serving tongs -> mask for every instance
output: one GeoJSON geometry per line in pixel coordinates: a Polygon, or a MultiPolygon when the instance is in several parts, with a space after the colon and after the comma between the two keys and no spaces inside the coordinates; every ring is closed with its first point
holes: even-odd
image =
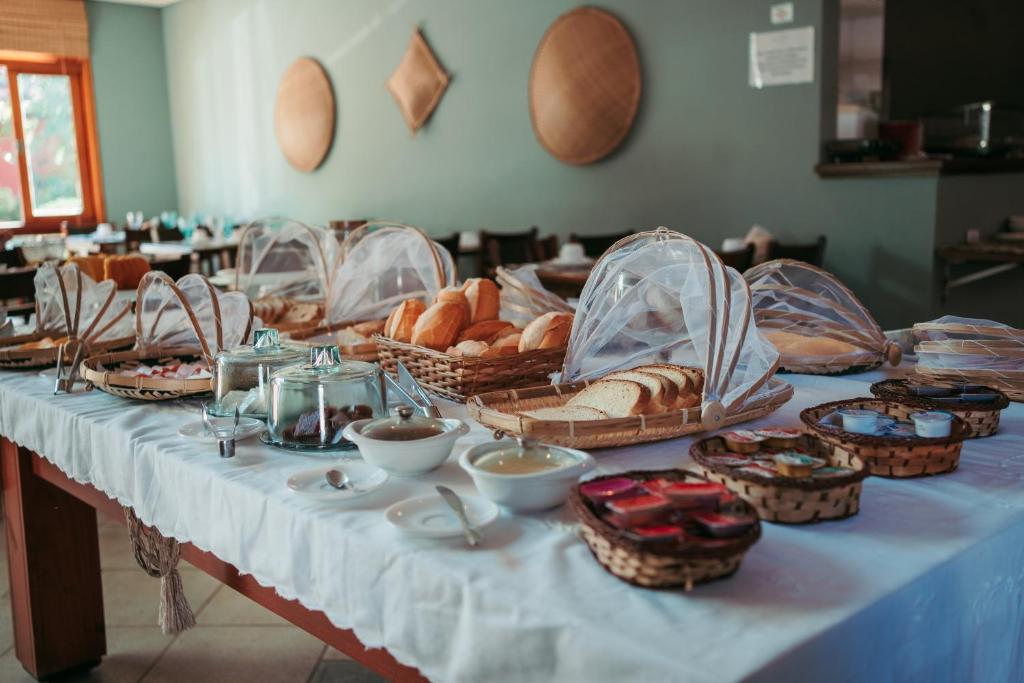
{"type": "Polygon", "coordinates": [[[408,397],[413,407],[422,412],[424,416],[434,418],[442,418],[441,414],[432,401],[428,394],[417,381],[401,361],[396,361],[397,381],[404,395],[408,397]]]}
{"type": "Polygon", "coordinates": [[[204,425],[209,433],[217,440],[218,444],[220,457],[225,458],[231,458],[235,456],[236,439],[237,429],[239,421],[239,411],[237,405],[234,411],[232,427],[230,433],[226,434],[214,427],[210,420],[208,412],[207,405],[204,403],[202,407],[202,417],[204,425]]]}
{"type": "Polygon", "coordinates": [[[55,384],[54,388],[54,396],[61,392],[71,393],[75,383],[79,378],[79,368],[85,354],[85,341],[77,339],[70,339],[58,348],[55,384]],[[64,359],[66,354],[70,354],[73,348],[74,352],[70,365],[65,366],[64,359]],[[63,375],[67,370],[67,377],[63,375]]]}

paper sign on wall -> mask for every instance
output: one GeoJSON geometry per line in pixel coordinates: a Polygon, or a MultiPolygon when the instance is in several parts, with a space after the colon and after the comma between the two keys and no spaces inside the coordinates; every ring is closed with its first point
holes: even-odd
{"type": "Polygon", "coordinates": [[[814,26],[750,34],[749,55],[749,82],[752,87],[761,88],[768,86],[814,82],[814,26]]]}

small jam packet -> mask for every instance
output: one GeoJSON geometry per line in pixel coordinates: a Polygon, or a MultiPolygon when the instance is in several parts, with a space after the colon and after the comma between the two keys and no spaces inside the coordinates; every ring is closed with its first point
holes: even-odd
{"type": "Polygon", "coordinates": [[[634,527],[651,524],[660,520],[672,508],[669,500],[663,496],[652,494],[646,494],[615,499],[607,502],[608,509],[621,520],[634,527]]]}
{"type": "Polygon", "coordinates": [[[677,507],[686,509],[704,507],[713,507],[717,505],[720,499],[728,491],[723,485],[709,482],[673,482],[661,488],[661,494],[667,498],[677,507]]]}
{"type": "Polygon", "coordinates": [[[731,467],[740,467],[754,463],[752,459],[748,457],[736,454],[726,453],[728,454],[710,455],[703,459],[709,464],[731,467]]]}
{"type": "Polygon", "coordinates": [[[756,432],[752,430],[736,430],[721,434],[722,438],[728,441],[743,443],[759,443],[765,439],[756,432]]]}
{"type": "Polygon", "coordinates": [[[749,529],[757,520],[751,516],[726,514],[715,512],[700,512],[692,515],[691,519],[712,536],[723,538],[739,535],[749,529]]]}
{"type": "Polygon", "coordinates": [[[680,526],[662,524],[656,525],[641,526],[630,529],[627,533],[641,541],[658,542],[677,542],[682,541],[684,537],[684,532],[680,526]]]}
{"type": "Polygon", "coordinates": [[[639,492],[639,486],[635,480],[625,477],[610,478],[586,482],[580,485],[579,493],[594,503],[603,503],[618,497],[632,495],[639,492]]]}

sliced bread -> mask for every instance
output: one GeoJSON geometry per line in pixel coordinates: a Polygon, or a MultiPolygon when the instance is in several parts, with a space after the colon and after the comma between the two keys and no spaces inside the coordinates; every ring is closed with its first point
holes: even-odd
{"type": "Polygon", "coordinates": [[[642,414],[647,408],[651,400],[651,391],[645,386],[636,381],[619,379],[602,379],[579,392],[568,401],[566,405],[571,406],[584,406],[604,411],[609,417],[616,418],[632,416],[642,414]]]}
{"type": "Polygon", "coordinates": [[[608,414],[601,410],[585,406],[559,406],[530,410],[519,413],[524,416],[542,420],[563,421],[594,420],[604,419],[608,418],[608,414]]]}
{"type": "Polygon", "coordinates": [[[678,386],[674,381],[660,374],[641,370],[617,371],[603,377],[603,380],[619,379],[635,381],[647,387],[651,393],[651,399],[645,412],[650,413],[666,412],[675,409],[678,396],[678,386]]]}
{"type": "Polygon", "coordinates": [[[676,384],[678,392],[675,406],[679,409],[691,407],[699,403],[703,381],[703,373],[696,369],[670,364],[652,364],[638,367],[637,371],[650,372],[665,377],[676,384]]]}

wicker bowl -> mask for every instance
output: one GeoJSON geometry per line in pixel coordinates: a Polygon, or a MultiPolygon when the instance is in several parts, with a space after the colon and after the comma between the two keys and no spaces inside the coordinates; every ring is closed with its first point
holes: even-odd
{"type": "Polygon", "coordinates": [[[893,413],[900,419],[907,420],[911,413],[924,410],[944,410],[952,413],[963,420],[966,426],[966,438],[979,438],[994,435],[998,429],[1001,411],[1009,406],[1009,398],[998,389],[986,388],[998,394],[996,400],[990,403],[964,402],[944,402],[910,394],[908,390],[908,381],[904,379],[891,379],[871,384],[871,393],[878,398],[900,404],[904,409],[901,414],[893,413]]]}
{"type": "MultiPolygon", "coordinates": [[[[696,407],[650,415],[592,420],[542,420],[521,415],[521,411],[561,406],[590,383],[583,381],[578,383],[538,386],[524,389],[512,389],[473,396],[467,403],[468,412],[477,422],[494,431],[510,435],[523,435],[549,443],[579,449],[590,449],[616,447],[673,438],[703,431],[707,428],[702,422],[702,408],[696,407]]],[[[726,416],[716,427],[723,427],[768,415],[791,398],[793,391],[792,386],[773,377],[769,382],[770,391],[762,401],[749,405],[745,411],[726,416]]]]}
{"type": "Polygon", "coordinates": [[[193,349],[182,348],[178,349],[171,348],[147,352],[136,350],[95,355],[85,359],[82,363],[81,375],[88,384],[115,396],[139,400],[158,401],[194,396],[210,393],[213,388],[212,379],[182,379],[131,377],[109,371],[114,368],[126,364],[150,361],[160,363],[176,360],[192,362],[205,358],[193,349]]]}
{"type": "Polygon", "coordinates": [[[562,369],[566,348],[535,350],[489,358],[455,356],[427,348],[397,341],[380,335],[374,335],[382,369],[392,373],[396,373],[396,361],[401,361],[422,387],[439,396],[461,402],[476,394],[547,384],[551,374],[562,369]]]}
{"type": "Polygon", "coordinates": [[[942,438],[916,438],[884,437],[852,433],[833,426],[820,425],[818,420],[841,408],[863,408],[900,418],[906,410],[900,403],[869,398],[857,398],[823,404],[805,409],[799,415],[808,428],[832,449],[832,458],[842,466],[856,468],[857,458],[866,463],[871,474],[876,476],[902,478],[949,473],[957,468],[963,441],[966,437],[966,423],[954,415],[951,436],[942,438]]]}
{"type": "Polygon", "coordinates": [[[1011,401],[1024,402],[1024,372],[977,369],[963,370],[952,368],[939,369],[935,368],[928,368],[918,364],[914,371],[916,376],[922,383],[948,386],[961,383],[972,383],[998,389],[1004,393],[1011,401]]]}
{"type": "MultiPolygon", "coordinates": [[[[24,343],[38,341],[48,336],[52,337],[55,335],[36,332],[35,333],[9,337],[0,341],[3,345],[0,349],[0,368],[9,369],[36,369],[47,368],[56,366],[60,345],[48,348],[36,349],[15,348],[24,343]]],[[[93,352],[103,352],[130,348],[135,342],[135,337],[131,336],[118,339],[95,343],[88,347],[93,352]]],[[[66,351],[64,360],[67,364],[73,361],[70,353],[66,351]]]]}
{"type": "MultiPolygon", "coordinates": [[[[690,454],[704,476],[711,481],[725,485],[731,491],[752,505],[763,520],[791,524],[803,524],[843,518],[858,514],[862,482],[869,474],[866,464],[854,455],[852,473],[843,476],[814,479],[796,479],[780,476],[768,478],[745,472],[709,460],[708,456],[730,452],[721,436],[716,436],[696,442],[691,446],[690,454]]],[[[826,460],[830,466],[842,466],[831,447],[815,435],[805,434],[799,438],[798,449],[826,460]]]]}
{"type": "MultiPolygon", "coordinates": [[[[620,530],[601,519],[588,500],[581,495],[578,484],[570,494],[570,504],[580,520],[582,535],[596,560],[610,573],[628,583],[645,588],[684,588],[689,591],[693,585],[729,576],[737,570],[745,553],[761,536],[760,524],[756,522],[750,529],[739,536],[726,539],[712,547],[687,546],[673,547],[652,547],[627,537],[620,530]]],[[[663,470],[659,471],[635,471],[593,478],[588,481],[622,477],[628,477],[640,481],[661,478],[677,481],[705,481],[701,476],[681,470],[663,470]]],[[[737,504],[743,512],[753,514],[754,510],[742,500],[736,500],[737,504]]]]}

